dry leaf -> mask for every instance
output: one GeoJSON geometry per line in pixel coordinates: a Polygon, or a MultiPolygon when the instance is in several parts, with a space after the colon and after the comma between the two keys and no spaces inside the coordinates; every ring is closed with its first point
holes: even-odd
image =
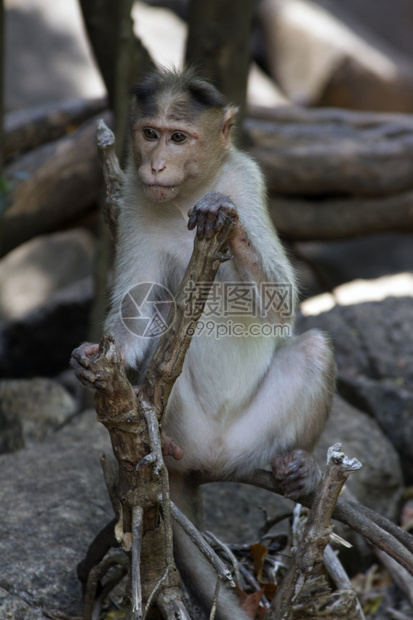
{"type": "MultiPolygon", "coordinates": [[[[264,588],[251,594],[244,593],[244,591],[237,587],[237,593],[240,597],[242,601],[241,607],[247,614],[251,619],[255,620],[260,610],[260,604],[264,592],[264,588]]],[[[261,615],[258,615],[258,620],[261,620],[261,615]]]]}
{"type": "Polygon", "coordinates": [[[258,581],[262,582],[262,574],[264,563],[265,558],[268,553],[268,549],[265,545],[255,544],[250,546],[250,552],[253,559],[255,572],[257,576],[258,581]]]}

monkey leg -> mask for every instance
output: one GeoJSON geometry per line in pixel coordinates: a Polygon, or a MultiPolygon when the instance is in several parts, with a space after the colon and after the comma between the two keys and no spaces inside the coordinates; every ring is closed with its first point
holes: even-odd
{"type": "Polygon", "coordinates": [[[275,352],[271,365],[245,410],[238,415],[225,433],[223,449],[220,456],[223,467],[233,471],[247,472],[272,462],[275,474],[283,485],[287,494],[308,493],[318,481],[318,469],[310,455],[303,451],[312,451],[323,430],[329,414],[335,386],[335,367],[331,346],[326,336],[317,330],[312,330],[292,339],[275,352]],[[292,455],[285,457],[294,450],[292,455]]]}

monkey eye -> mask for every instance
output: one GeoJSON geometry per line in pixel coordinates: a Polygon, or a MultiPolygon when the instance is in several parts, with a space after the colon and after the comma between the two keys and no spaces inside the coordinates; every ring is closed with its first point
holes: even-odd
{"type": "Polygon", "coordinates": [[[144,128],[142,132],[145,139],[150,140],[156,140],[158,139],[158,135],[156,131],[154,129],[150,128],[144,128]]]}
{"type": "Polygon", "coordinates": [[[174,132],[171,137],[171,140],[175,143],[182,143],[186,141],[187,137],[184,133],[180,132],[174,132]]]}

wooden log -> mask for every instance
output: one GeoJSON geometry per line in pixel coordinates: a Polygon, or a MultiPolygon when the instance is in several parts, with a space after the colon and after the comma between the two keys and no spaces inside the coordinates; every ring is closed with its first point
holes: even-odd
{"type": "Polygon", "coordinates": [[[305,200],[275,196],[270,198],[270,211],[275,225],[281,236],[296,240],[334,240],[354,237],[384,232],[413,232],[413,191],[397,195],[371,199],[366,198],[313,200],[305,200]]]}
{"type": "MultiPolygon", "coordinates": [[[[41,146],[29,152],[7,167],[3,173],[11,188],[4,198],[4,209],[0,235],[0,257],[20,244],[39,234],[52,231],[68,224],[93,204],[98,197],[102,177],[97,156],[95,138],[97,117],[93,117],[74,132],[60,139],[41,146]]],[[[106,112],[101,116],[110,124],[110,114],[106,112]]]]}
{"type": "Polygon", "coordinates": [[[5,149],[4,156],[6,161],[16,155],[37,147],[45,143],[59,138],[71,132],[88,119],[103,111],[107,106],[107,98],[97,98],[93,99],[77,98],[56,103],[52,103],[10,112],[5,115],[4,123],[5,139],[5,149]]]}
{"type": "Polygon", "coordinates": [[[351,195],[367,197],[378,197],[413,190],[413,117],[408,115],[387,115],[327,110],[306,110],[294,107],[281,107],[272,110],[265,119],[262,111],[255,110],[255,116],[247,118],[245,126],[251,145],[249,150],[262,167],[271,193],[301,196],[351,195]]]}
{"type": "MultiPolygon", "coordinates": [[[[412,201],[413,195],[413,115],[362,113],[339,110],[310,110],[293,106],[285,106],[273,109],[250,108],[246,125],[252,142],[251,151],[263,168],[269,181],[271,212],[279,232],[290,239],[305,240],[313,239],[326,240],[346,238],[386,231],[411,231],[413,227],[412,201]]],[[[4,198],[5,208],[0,234],[0,256],[36,235],[54,230],[69,223],[88,208],[97,198],[101,179],[94,143],[95,117],[70,134],[27,153],[6,168],[4,177],[10,182],[11,192],[4,198]]]]}

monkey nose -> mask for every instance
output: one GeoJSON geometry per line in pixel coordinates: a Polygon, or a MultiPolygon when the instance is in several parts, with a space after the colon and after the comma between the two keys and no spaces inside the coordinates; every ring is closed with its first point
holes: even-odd
{"type": "Polygon", "coordinates": [[[152,170],[153,174],[156,174],[162,172],[166,167],[166,163],[164,160],[160,160],[158,161],[152,162],[152,170]]]}

